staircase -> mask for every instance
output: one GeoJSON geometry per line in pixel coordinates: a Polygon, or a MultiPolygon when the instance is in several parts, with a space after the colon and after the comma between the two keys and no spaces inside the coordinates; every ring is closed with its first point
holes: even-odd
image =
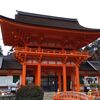
{"type": "Polygon", "coordinates": [[[44,92],[44,99],[42,100],[53,100],[53,95],[54,97],[55,92],[44,92]]]}

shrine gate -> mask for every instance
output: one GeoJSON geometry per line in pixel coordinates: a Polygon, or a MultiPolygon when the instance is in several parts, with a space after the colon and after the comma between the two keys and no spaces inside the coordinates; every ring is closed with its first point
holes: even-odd
{"type": "Polygon", "coordinates": [[[21,83],[22,85],[26,85],[26,79],[27,75],[31,75],[33,78],[33,82],[35,85],[42,86],[46,88],[45,84],[48,84],[49,90],[54,84],[54,89],[56,86],[56,90],[58,89],[61,91],[71,91],[69,90],[76,91],[80,91],[79,73],[79,69],[80,63],[86,60],[90,57],[87,51],[80,51],[80,47],[81,48],[87,45],[95,40],[100,37],[100,30],[96,29],[91,29],[82,27],[78,22],[76,19],[71,19],[55,17],[43,15],[27,13],[18,11],[16,15],[15,19],[5,18],[7,17],[1,16],[0,17],[0,21],[3,39],[4,44],[8,46],[12,46],[14,51],[14,54],[17,60],[22,64],[21,83]]]}

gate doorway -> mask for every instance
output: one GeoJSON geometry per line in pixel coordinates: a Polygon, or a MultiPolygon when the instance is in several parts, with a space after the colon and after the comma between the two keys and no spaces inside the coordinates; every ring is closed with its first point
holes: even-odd
{"type": "Polygon", "coordinates": [[[58,87],[57,76],[53,75],[50,75],[46,76],[42,76],[42,80],[41,85],[45,92],[46,91],[57,91],[58,87]]]}
{"type": "Polygon", "coordinates": [[[67,76],[67,91],[71,91],[71,77],[69,76],[67,76]]]}

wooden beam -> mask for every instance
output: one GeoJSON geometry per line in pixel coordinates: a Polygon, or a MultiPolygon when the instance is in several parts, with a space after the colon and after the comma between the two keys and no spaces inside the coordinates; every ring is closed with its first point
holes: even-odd
{"type": "Polygon", "coordinates": [[[66,56],[64,60],[64,63],[66,63],[68,56],[66,56]]]}
{"type": "Polygon", "coordinates": [[[39,61],[38,62],[40,63],[42,59],[42,55],[39,56],[39,61]]]}

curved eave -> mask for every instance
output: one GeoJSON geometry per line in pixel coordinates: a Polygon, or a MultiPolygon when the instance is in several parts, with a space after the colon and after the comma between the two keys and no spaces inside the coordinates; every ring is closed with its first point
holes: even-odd
{"type": "MultiPolygon", "coordinates": [[[[61,28],[53,27],[42,26],[36,25],[27,24],[20,22],[16,21],[13,19],[7,18],[3,16],[0,16],[0,22],[2,31],[3,39],[5,45],[14,46],[16,45],[14,43],[15,41],[13,36],[15,35],[12,33],[20,32],[16,34],[18,35],[17,36],[20,38],[21,33],[27,34],[25,33],[29,34],[27,35],[38,34],[40,36],[51,36],[50,39],[52,38],[56,40],[57,38],[60,43],[63,40],[65,43],[67,39],[68,43],[69,46],[70,44],[73,48],[78,49],[88,44],[96,39],[100,37],[100,30],[86,30],[70,29],[61,28]]],[[[21,42],[21,39],[20,39],[15,42],[21,42]]],[[[24,43],[23,45],[25,45],[24,43]]]]}
{"type": "Polygon", "coordinates": [[[50,27],[62,28],[65,29],[63,28],[68,29],[80,30],[81,32],[81,30],[84,31],[100,31],[100,29],[96,29],[84,27],[80,25],[77,19],[65,18],[61,17],[51,16],[39,14],[25,12],[19,11],[17,11],[17,14],[15,16],[15,20],[21,22],[34,25],[41,25],[47,27],[47,26],[50,27]]]}
{"type": "Polygon", "coordinates": [[[72,22],[70,21],[74,22],[72,21],[76,22],[78,20],[76,19],[65,18],[52,16],[39,14],[31,13],[24,12],[22,11],[18,11],[17,9],[17,14],[15,15],[21,15],[33,17],[45,18],[46,19],[51,19],[64,21],[69,21],[72,22]]]}
{"type": "MultiPolygon", "coordinates": [[[[66,28],[62,27],[52,26],[40,25],[27,23],[18,21],[14,19],[5,17],[5,16],[0,15],[0,22],[5,21],[11,22],[17,24],[29,26],[31,27],[32,26],[38,26],[47,28],[58,29],[67,30],[65,29],[70,30],[82,31],[86,31],[87,33],[87,31],[92,32],[100,32],[100,29],[96,29],[88,28],[82,26],[78,23],[77,19],[64,19],[63,17],[63,21],[67,21],[71,22],[75,21],[73,22],[77,22],[77,24],[82,28],[66,28]]],[[[55,18],[58,19],[59,21],[59,18],[55,18]]],[[[62,20],[61,18],[60,20],[62,20]]]]}

